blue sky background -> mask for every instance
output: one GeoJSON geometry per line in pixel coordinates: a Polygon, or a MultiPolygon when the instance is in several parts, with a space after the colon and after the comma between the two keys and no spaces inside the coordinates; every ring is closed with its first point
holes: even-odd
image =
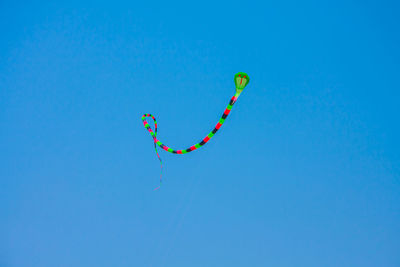
{"type": "Polygon", "coordinates": [[[400,137],[399,115],[400,64],[399,5],[394,1],[335,1],[330,3],[318,1],[199,2],[69,1],[60,3],[1,1],[0,9],[0,266],[374,266],[400,266],[400,137]],[[173,148],[182,149],[199,141],[212,129],[234,93],[233,75],[240,71],[247,72],[251,79],[221,131],[202,149],[183,156],[161,152],[165,167],[163,188],[156,192],[160,169],[151,138],[139,119],[143,113],[153,113],[159,122],[159,138],[173,148]]]}

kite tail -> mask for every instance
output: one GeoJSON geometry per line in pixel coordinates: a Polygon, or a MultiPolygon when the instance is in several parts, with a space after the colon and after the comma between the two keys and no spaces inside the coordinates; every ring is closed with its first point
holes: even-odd
{"type": "Polygon", "coordinates": [[[228,116],[233,106],[237,100],[240,94],[236,93],[231,99],[228,105],[222,115],[220,119],[212,131],[204,138],[198,143],[189,147],[189,148],[181,150],[176,150],[164,145],[161,141],[157,139],[157,122],[155,118],[152,114],[144,114],[142,117],[143,125],[149,132],[153,138],[155,150],[160,162],[161,166],[160,182],[160,186],[155,189],[156,190],[160,188],[162,181],[162,161],[157,150],[157,145],[163,149],[168,152],[176,154],[185,154],[193,151],[205,145],[215,134],[220,128],[223,124],[228,116]],[[155,127],[155,131],[153,132],[146,120],[146,117],[150,117],[153,119],[155,127]]]}

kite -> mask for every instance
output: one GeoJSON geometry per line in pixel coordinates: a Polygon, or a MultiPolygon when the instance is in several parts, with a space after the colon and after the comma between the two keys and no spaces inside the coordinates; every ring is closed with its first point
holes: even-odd
{"type": "Polygon", "coordinates": [[[162,143],[157,137],[157,122],[155,117],[151,114],[144,114],[142,117],[143,125],[149,132],[153,139],[155,151],[159,160],[161,165],[160,184],[155,190],[159,189],[162,183],[162,161],[159,154],[157,150],[157,145],[163,149],[168,152],[175,154],[185,154],[193,151],[205,145],[215,134],[220,128],[223,124],[228,116],[233,106],[239,97],[243,90],[250,81],[249,77],[246,73],[240,72],[234,76],[234,80],[236,88],[235,95],[231,99],[228,105],[222,115],[220,119],[212,131],[204,138],[198,143],[189,147],[190,148],[180,150],[176,150],[169,147],[162,143]],[[150,126],[146,120],[146,117],[150,117],[153,119],[155,128],[154,133],[150,126]]]}

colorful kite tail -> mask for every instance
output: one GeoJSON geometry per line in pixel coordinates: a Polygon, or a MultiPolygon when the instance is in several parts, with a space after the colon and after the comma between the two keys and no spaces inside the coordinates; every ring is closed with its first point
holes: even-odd
{"type": "Polygon", "coordinates": [[[154,143],[155,151],[160,162],[161,168],[160,180],[160,184],[155,190],[160,189],[162,182],[162,161],[160,156],[157,150],[157,145],[163,149],[168,152],[175,154],[185,154],[193,151],[205,145],[216,133],[221,127],[230,113],[233,106],[237,100],[244,88],[249,82],[249,78],[247,74],[243,73],[237,73],[234,80],[236,85],[236,93],[231,99],[228,105],[213,130],[204,138],[198,143],[193,145],[186,149],[178,150],[173,149],[162,143],[157,137],[157,122],[154,116],[150,114],[144,114],[142,117],[143,125],[149,132],[153,139],[154,143]],[[151,117],[154,122],[155,128],[154,133],[146,119],[146,117],[151,117]]]}

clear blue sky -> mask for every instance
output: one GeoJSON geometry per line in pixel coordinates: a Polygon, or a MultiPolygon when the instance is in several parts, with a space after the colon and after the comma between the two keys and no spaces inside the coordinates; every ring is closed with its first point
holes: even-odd
{"type": "Polygon", "coordinates": [[[248,3],[244,1],[127,2],[109,1],[23,2],[1,1],[0,9],[0,266],[174,266],[233,266],[400,266],[400,125],[400,64],[399,5],[393,1],[335,1],[327,4],[316,1],[263,1],[248,3]],[[163,189],[156,191],[160,169],[151,138],[139,119],[143,113],[153,113],[159,122],[159,138],[172,148],[183,149],[199,141],[213,128],[234,92],[233,75],[241,70],[252,77],[220,132],[203,148],[183,156],[160,152],[165,165],[163,189]]]}

